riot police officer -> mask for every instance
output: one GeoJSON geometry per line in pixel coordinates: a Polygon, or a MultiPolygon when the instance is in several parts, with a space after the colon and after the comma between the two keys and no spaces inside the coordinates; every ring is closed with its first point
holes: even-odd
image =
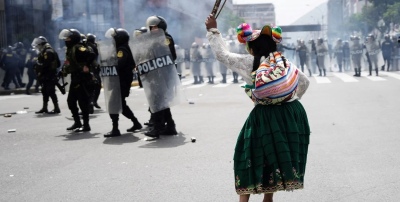
{"type": "MultiPolygon", "coordinates": [[[[99,97],[101,89],[101,83],[100,70],[99,65],[93,65],[92,70],[92,72],[97,81],[94,85],[93,87],[94,89],[93,93],[91,97],[91,102],[90,106],[92,106],[98,109],[102,108],[98,105],[97,101],[99,97]]],[[[95,53],[96,57],[95,56],[95,61],[98,61],[98,58],[99,54],[96,41],[96,37],[94,34],[88,33],[86,36],[86,45],[91,48],[94,53],[95,53]]]]}
{"type": "Polygon", "coordinates": [[[338,39],[334,48],[334,54],[333,58],[336,58],[336,61],[339,68],[339,72],[342,72],[343,56],[343,46],[342,39],[338,39]]]}
{"type": "Polygon", "coordinates": [[[26,84],[22,82],[22,79],[24,71],[25,66],[26,54],[26,50],[24,44],[21,42],[16,42],[13,47],[15,52],[19,56],[18,59],[19,60],[18,65],[16,68],[15,78],[14,79],[14,83],[18,83],[20,87],[25,87],[26,85],[26,84]]]}
{"type": "MultiPolygon", "coordinates": [[[[157,112],[152,113],[153,118],[152,119],[154,123],[154,128],[148,132],[145,133],[146,136],[158,138],[161,134],[164,135],[176,135],[177,133],[175,123],[172,117],[170,107],[157,112]]],[[[166,40],[165,43],[168,46],[174,63],[177,57],[175,48],[175,44],[173,39],[171,35],[167,31],[167,22],[163,17],[159,16],[149,16],[146,21],[146,25],[150,31],[155,31],[161,29],[164,31],[166,40]]]]}
{"type": "Polygon", "coordinates": [[[194,83],[192,84],[200,84],[201,82],[201,67],[200,69],[202,57],[199,50],[199,45],[195,42],[193,42],[191,46],[190,53],[190,59],[192,72],[194,79],[194,83]]]}
{"type": "Polygon", "coordinates": [[[366,48],[369,55],[369,57],[371,64],[369,67],[369,76],[373,75],[372,74],[372,64],[375,68],[376,76],[378,76],[378,70],[379,72],[378,63],[378,58],[380,50],[379,44],[377,42],[374,35],[370,34],[369,34],[367,38],[366,48]]]}
{"type": "Polygon", "coordinates": [[[297,48],[298,56],[299,54],[300,66],[302,71],[304,74],[304,65],[306,65],[308,69],[309,74],[310,78],[312,75],[310,67],[307,64],[307,56],[309,52],[309,51],[305,44],[304,40],[299,40],[299,46],[297,48]]]}
{"type": "Polygon", "coordinates": [[[17,68],[20,61],[19,56],[11,45],[4,51],[4,55],[1,60],[0,63],[3,67],[5,71],[5,74],[2,86],[5,90],[10,90],[9,85],[13,80],[16,89],[20,87],[18,83],[15,78],[16,78],[17,68]]]}
{"type": "MultiPolygon", "coordinates": [[[[121,94],[122,108],[122,114],[133,122],[133,126],[126,131],[129,132],[134,132],[135,130],[142,129],[142,126],[131,110],[127,104],[125,99],[129,96],[131,84],[133,80],[133,69],[136,65],[134,60],[132,54],[129,44],[129,36],[128,32],[124,29],[120,28],[116,29],[112,28],[106,32],[106,38],[113,38],[115,42],[116,50],[117,60],[116,70],[119,78],[120,86],[119,86],[121,94]]],[[[113,127],[111,131],[104,135],[104,137],[113,137],[121,135],[118,126],[119,114],[110,113],[110,118],[112,119],[112,123],[113,127]]],[[[117,94],[112,96],[118,96],[117,94]]]]}
{"type": "Polygon", "coordinates": [[[325,60],[327,56],[328,52],[328,49],[324,43],[324,40],[321,38],[319,38],[317,42],[316,50],[317,54],[317,60],[319,71],[319,76],[327,76],[326,75],[326,67],[325,60]],[[323,75],[322,74],[323,71],[323,75]]]}
{"type": "Polygon", "coordinates": [[[37,63],[35,66],[37,77],[41,86],[41,90],[43,98],[43,107],[38,111],[34,113],[38,114],[47,113],[52,114],[56,114],[60,113],[60,109],[58,105],[58,99],[55,91],[57,79],[57,70],[60,65],[60,61],[57,53],[51,46],[48,42],[46,38],[41,35],[33,40],[32,44],[31,44],[34,49],[38,51],[37,63]],[[49,99],[50,97],[54,105],[54,109],[50,113],[47,108],[49,99]]]}
{"type": "MultiPolygon", "coordinates": [[[[229,43],[229,51],[235,53],[239,53],[240,51],[236,44],[234,40],[231,40],[229,43]]],[[[239,82],[238,79],[239,76],[237,72],[233,71],[232,70],[233,82],[233,83],[237,83],[239,82]]]]}
{"type": "Polygon", "coordinates": [[[387,71],[389,71],[391,63],[393,51],[394,49],[394,45],[390,38],[390,37],[387,33],[384,37],[385,39],[381,46],[382,54],[384,61],[384,65],[383,65],[381,70],[384,71],[385,71],[385,66],[387,66],[387,71]]]}
{"type": "Polygon", "coordinates": [[[355,75],[352,76],[360,77],[361,75],[361,62],[363,51],[363,44],[360,43],[360,37],[356,36],[351,36],[352,45],[350,46],[350,50],[351,58],[355,72],[355,75]]]}
{"type": "Polygon", "coordinates": [[[25,66],[27,69],[28,78],[28,82],[26,88],[26,94],[30,95],[30,89],[32,86],[35,80],[37,79],[35,71],[36,66],[38,57],[38,51],[35,49],[31,49],[29,52],[29,57],[25,65],[25,66]]]}
{"type": "Polygon", "coordinates": [[[346,39],[343,44],[343,67],[344,71],[349,71],[350,69],[350,48],[349,43],[346,39]]]}
{"type": "Polygon", "coordinates": [[[202,54],[203,52],[202,56],[207,74],[208,79],[208,83],[210,84],[214,84],[214,78],[215,76],[213,71],[214,61],[215,59],[213,53],[209,44],[205,44],[205,42],[202,47],[203,49],[202,54]]]}
{"type": "Polygon", "coordinates": [[[82,44],[80,43],[81,39],[81,35],[79,31],[75,29],[64,29],[59,33],[59,38],[65,41],[65,44],[67,48],[65,60],[62,70],[62,76],[69,74],[71,74],[71,82],[67,100],[68,106],[71,111],[72,115],[74,119],[74,124],[70,127],[67,128],[67,130],[72,130],[76,132],[84,132],[92,130],[89,125],[89,112],[88,107],[90,100],[90,93],[89,86],[93,83],[92,76],[90,73],[90,67],[93,63],[95,58],[94,52],[92,52],[82,44]],[[82,112],[83,126],[80,120],[79,111],[77,101],[82,112]]]}

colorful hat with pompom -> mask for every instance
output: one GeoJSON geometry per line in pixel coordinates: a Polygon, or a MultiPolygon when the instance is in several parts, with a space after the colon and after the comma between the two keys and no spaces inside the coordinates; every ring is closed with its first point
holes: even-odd
{"type": "Polygon", "coordinates": [[[236,28],[238,41],[241,43],[245,43],[257,39],[261,34],[271,36],[273,40],[277,43],[280,43],[282,40],[282,31],[280,27],[272,27],[268,25],[266,25],[260,30],[252,30],[251,26],[247,23],[243,23],[236,28]]]}

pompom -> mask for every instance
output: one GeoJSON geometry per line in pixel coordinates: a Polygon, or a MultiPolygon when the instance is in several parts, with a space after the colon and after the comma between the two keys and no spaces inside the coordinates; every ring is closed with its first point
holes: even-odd
{"type": "Polygon", "coordinates": [[[236,28],[237,34],[238,39],[240,43],[245,43],[251,39],[251,35],[253,34],[253,31],[250,25],[246,23],[243,23],[236,28]]]}
{"type": "Polygon", "coordinates": [[[277,43],[280,43],[282,40],[282,29],[279,27],[273,27],[272,30],[272,36],[273,40],[277,43]]]}

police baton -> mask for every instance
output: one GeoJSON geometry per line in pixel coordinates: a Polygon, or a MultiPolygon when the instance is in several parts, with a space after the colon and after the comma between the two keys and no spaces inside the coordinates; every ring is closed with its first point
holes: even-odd
{"type": "Polygon", "coordinates": [[[226,2],[226,0],[224,0],[224,2],[221,7],[220,9],[220,6],[221,0],[216,0],[216,1],[213,8],[211,13],[215,18],[216,20],[217,18],[222,10],[222,9],[224,6],[226,2]]]}

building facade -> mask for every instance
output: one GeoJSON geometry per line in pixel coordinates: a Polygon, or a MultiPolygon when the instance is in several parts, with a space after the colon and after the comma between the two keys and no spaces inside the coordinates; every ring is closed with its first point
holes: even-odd
{"type": "Polygon", "coordinates": [[[265,3],[263,4],[237,4],[233,5],[233,10],[236,14],[239,17],[243,19],[246,23],[250,24],[253,29],[259,29],[263,26],[267,24],[274,25],[276,24],[276,19],[275,8],[273,4],[271,3],[265,3]]]}

